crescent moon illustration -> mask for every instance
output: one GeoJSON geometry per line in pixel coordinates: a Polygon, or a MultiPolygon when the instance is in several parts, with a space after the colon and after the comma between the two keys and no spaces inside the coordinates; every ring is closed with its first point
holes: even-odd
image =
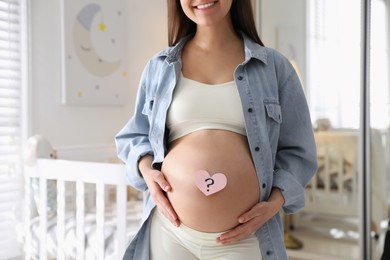
{"type": "Polygon", "coordinates": [[[122,60],[110,61],[103,59],[96,51],[93,45],[91,38],[91,29],[93,21],[97,13],[101,11],[101,7],[97,4],[92,3],[87,5],[83,7],[77,15],[74,25],[73,32],[73,41],[76,53],[80,61],[85,68],[92,74],[97,76],[104,77],[109,75],[113,73],[121,66],[122,60]]]}

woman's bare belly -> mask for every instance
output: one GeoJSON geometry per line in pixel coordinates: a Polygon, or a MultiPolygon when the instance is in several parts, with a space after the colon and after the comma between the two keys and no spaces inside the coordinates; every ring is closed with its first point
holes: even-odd
{"type": "Polygon", "coordinates": [[[168,193],[168,197],[181,222],[194,229],[205,232],[219,232],[228,230],[238,225],[238,217],[249,210],[258,202],[260,197],[258,180],[248,146],[246,137],[229,131],[219,130],[201,130],[190,134],[174,141],[171,145],[162,166],[162,171],[173,189],[168,193]],[[208,196],[204,195],[195,183],[195,173],[200,170],[206,170],[212,175],[216,173],[223,173],[227,178],[227,184],[225,188],[218,192],[208,196]]]}

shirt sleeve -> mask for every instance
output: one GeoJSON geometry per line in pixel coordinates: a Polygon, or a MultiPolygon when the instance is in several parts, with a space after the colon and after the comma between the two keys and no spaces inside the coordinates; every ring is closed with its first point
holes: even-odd
{"type": "Polygon", "coordinates": [[[283,207],[284,211],[288,214],[294,213],[303,208],[305,204],[305,196],[304,189],[317,170],[317,161],[316,148],[313,131],[308,106],[300,80],[296,72],[289,61],[284,58],[281,62],[279,72],[285,76],[280,77],[279,90],[279,98],[281,106],[281,111],[283,120],[280,127],[280,133],[275,162],[275,166],[273,186],[280,188],[285,200],[283,207]]]}
{"type": "Polygon", "coordinates": [[[145,70],[142,76],[136,99],[135,111],[132,117],[128,122],[115,137],[115,139],[118,157],[126,164],[126,176],[130,185],[137,189],[144,191],[148,188],[138,168],[138,162],[140,158],[148,154],[153,155],[153,150],[149,140],[149,135],[150,125],[147,111],[149,110],[151,105],[146,99],[146,95],[145,82],[146,74],[145,70]]]}

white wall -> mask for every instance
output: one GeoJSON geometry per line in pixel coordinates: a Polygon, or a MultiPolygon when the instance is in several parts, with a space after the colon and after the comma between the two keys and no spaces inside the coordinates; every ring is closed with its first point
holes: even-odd
{"type": "Polygon", "coordinates": [[[31,80],[31,127],[30,134],[42,134],[56,147],[63,147],[86,146],[105,143],[112,143],[115,135],[131,116],[133,112],[135,95],[140,75],[144,66],[149,58],[161,49],[167,46],[166,13],[166,0],[148,0],[144,1],[128,0],[129,18],[130,52],[130,74],[131,80],[128,103],[123,106],[79,106],[61,105],[61,62],[60,50],[61,46],[60,7],[60,2],[65,0],[33,0],[30,5],[30,24],[31,32],[30,36],[31,64],[30,74],[31,80]]]}
{"type": "Polygon", "coordinates": [[[260,0],[260,11],[259,18],[261,38],[266,46],[274,48],[278,50],[291,60],[295,59],[297,63],[303,84],[305,87],[306,77],[306,47],[307,31],[306,18],[307,0],[260,0]]]}

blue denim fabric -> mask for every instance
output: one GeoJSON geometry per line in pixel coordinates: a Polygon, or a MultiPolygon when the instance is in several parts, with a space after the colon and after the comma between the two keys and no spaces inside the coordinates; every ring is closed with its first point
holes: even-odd
{"type": "MultiPolygon", "coordinates": [[[[243,34],[245,49],[245,61],[236,68],[234,75],[243,108],[248,141],[253,160],[257,173],[261,196],[258,201],[267,200],[273,187],[280,188],[285,200],[283,210],[288,214],[293,213],[304,207],[304,188],[316,171],[317,167],[316,149],[308,107],[300,81],[292,65],[283,55],[272,49],[260,46],[243,34]]],[[[166,115],[171,102],[173,90],[181,73],[181,51],[189,37],[185,37],[175,46],[167,48],[152,58],[146,66],[142,75],[136,101],[135,111],[133,116],[116,137],[118,157],[126,163],[126,175],[130,185],[145,192],[144,222],[136,238],[132,242],[128,249],[124,259],[149,260],[149,252],[150,214],[155,206],[151,200],[145,183],[138,169],[138,161],[143,155],[150,154],[154,156],[153,167],[159,168],[166,154],[166,115]]],[[[287,259],[283,236],[284,232],[280,216],[278,213],[266,223],[256,232],[264,259],[287,259]]]]}

